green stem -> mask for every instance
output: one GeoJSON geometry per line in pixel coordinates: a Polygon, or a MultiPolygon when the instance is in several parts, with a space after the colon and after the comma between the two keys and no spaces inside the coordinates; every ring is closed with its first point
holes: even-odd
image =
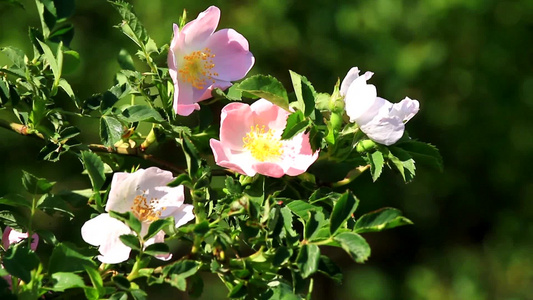
{"type": "Polygon", "coordinates": [[[130,273],[127,277],[128,281],[132,281],[137,278],[139,274],[139,270],[141,269],[141,261],[140,256],[141,255],[137,256],[136,261],[130,273]]]}

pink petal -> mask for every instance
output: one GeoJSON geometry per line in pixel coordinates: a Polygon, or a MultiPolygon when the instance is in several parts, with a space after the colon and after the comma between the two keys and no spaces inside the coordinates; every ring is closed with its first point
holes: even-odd
{"type": "Polygon", "coordinates": [[[180,86],[178,88],[178,82],[176,79],[174,86],[174,97],[173,108],[177,115],[188,116],[195,110],[199,110],[200,106],[196,103],[199,99],[195,99],[193,95],[195,88],[190,84],[186,82],[179,83],[180,86]]]}
{"type": "Polygon", "coordinates": [[[215,56],[213,59],[215,66],[212,71],[219,74],[216,78],[227,81],[233,81],[242,79],[252,67],[255,61],[253,56],[249,49],[248,41],[239,33],[232,29],[223,29],[214,33],[207,42],[206,46],[210,49],[215,56]]]}
{"type": "Polygon", "coordinates": [[[225,90],[233,84],[231,82],[217,79],[213,79],[215,80],[215,82],[206,88],[202,89],[193,89],[193,97],[197,102],[208,99],[212,97],[212,91],[216,88],[220,88],[221,90],[225,90]]]}
{"type": "Polygon", "coordinates": [[[101,262],[113,264],[122,262],[128,259],[131,249],[123,244],[119,239],[120,235],[132,233],[128,226],[118,220],[113,218],[108,214],[102,214],[86,222],[81,229],[81,234],[84,241],[94,246],[100,246],[98,251],[102,254],[98,258],[101,262]]]}
{"type": "Polygon", "coordinates": [[[287,119],[290,113],[278,106],[273,104],[269,101],[265,99],[259,99],[250,106],[253,113],[253,125],[266,125],[266,130],[270,129],[277,130],[280,135],[285,128],[287,123],[287,119]]]}
{"type": "MultiPolygon", "coordinates": [[[[7,225],[2,235],[2,244],[5,250],[7,250],[8,249],[10,245],[19,243],[20,242],[28,238],[28,233],[26,232],[21,232],[14,229],[8,226],[7,225]]],[[[35,232],[32,236],[32,240],[31,243],[30,248],[35,251],[38,245],[39,238],[37,234],[35,232]]]]}
{"type": "Polygon", "coordinates": [[[173,31],[174,33],[169,50],[167,58],[167,64],[169,68],[169,73],[172,79],[175,84],[175,90],[176,94],[179,90],[177,86],[178,79],[177,76],[178,69],[177,68],[176,54],[180,53],[178,52],[180,51],[175,52],[174,48],[175,49],[177,45],[179,37],[179,28],[177,24],[173,24],[173,31]]]}
{"type": "Polygon", "coordinates": [[[242,150],[244,144],[243,139],[251,129],[249,128],[254,125],[252,117],[252,111],[249,105],[238,102],[234,102],[225,106],[222,110],[221,114],[220,137],[220,141],[223,145],[224,148],[239,150],[242,150]]]}
{"type": "Polygon", "coordinates": [[[267,176],[271,177],[278,178],[282,177],[285,173],[285,171],[280,164],[271,162],[257,162],[253,165],[253,169],[258,173],[267,176]]]}
{"type": "Polygon", "coordinates": [[[220,141],[213,139],[210,140],[210,145],[213,152],[216,164],[222,167],[227,168],[238,173],[250,176],[254,176],[256,173],[256,171],[252,169],[252,161],[244,155],[234,155],[231,151],[231,149],[225,148],[223,144],[220,141]]]}
{"type": "Polygon", "coordinates": [[[182,29],[180,35],[180,40],[177,44],[177,46],[190,47],[197,48],[201,48],[204,43],[213,33],[218,25],[220,17],[220,11],[218,7],[212,6],[203,12],[199,14],[197,18],[187,23],[182,29]],[[195,45],[200,45],[200,47],[195,47],[195,45]],[[180,46],[180,42],[182,43],[180,46]]]}

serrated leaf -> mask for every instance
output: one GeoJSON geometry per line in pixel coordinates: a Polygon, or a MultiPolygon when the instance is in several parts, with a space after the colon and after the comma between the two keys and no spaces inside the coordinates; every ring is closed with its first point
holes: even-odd
{"type": "Polygon", "coordinates": [[[319,263],[318,272],[324,274],[335,281],[337,284],[341,284],[342,282],[343,277],[341,269],[327,256],[321,254],[319,263]]]}
{"type": "Polygon", "coordinates": [[[408,152],[400,148],[396,147],[389,147],[390,152],[389,159],[400,173],[405,182],[409,182],[414,178],[415,174],[415,169],[416,169],[414,160],[411,157],[408,152]]]}
{"type": "Polygon", "coordinates": [[[85,266],[85,270],[89,276],[91,282],[97,292],[97,298],[104,295],[105,293],[105,289],[103,285],[103,281],[101,276],[97,269],[89,266],[85,266]]]}
{"type": "Polygon", "coordinates": [[[134,41],[140,47],[144,47],[144,44],[148,42],[148,35],[146,30],[135,14],[133,12],[133,7],[129,3],[122,1],[109,1],[117,10],[121,16],[123,20],[119,26],[122,30],[124,34],[134,41]]]}
{"type": "Polygon", "coordinates": [[[294,200],[296,201],[292,201],[286,205],[292,212],[301,218],[305,220],[307,220],[309,216],[307,212],[311,210],[322,211],[322,207],[313,205],[306,202],[302,200],[294,200]]]}
{"type": "Polygon", "coordinates": [[[373,181],[375,182],[380,176],[382,172],[384,164],[384,159],[383,154],[379,151],[374,151],[376,152],[366,154],[368,159],[369,159],[371,167],[370,169],[372,176],[373,181]]]}
{"type": "Polygon", "coordinates": [[[297,72],[289,71],[292,82],[297,100],[297,105],[294,106],[304,113],[304,116],[308,116],[314,111],[315,107],[315,98],[316,92],[312,84],[308,81],[306,77],[296,73],[297,72]]]}
{"type": "Polygon", "coordinates": [[[319,230],[324,227],[327,226],[327,222],[324,215],[321,211],[308,211],[309,217],[305,224],[304,231],[304,239],[309,240],[307,241],[312,241],[314,237],[318,234],[319,230]]]}
{"type": "Polygon", "coordinates": [[[269,282],[269,288],[265,292],[261,294],[261,300],[301,300],[302,298],[294,294],[293,290],[291,286],[285,283],[277,281],[279,282],[269,282]]]}
{"type": "Polygon", "coordinates": [[[52,288],[53,291],[62,292],[67,289],[76,288],[81,288],[85,287],[83,279],[78,275],[73,273],[67,272],[58,272],[51,275],[52,278],[55,282],[52,288]]]}
{"type": "Polygon", "coordinates": [[[305,244],[301,246],[300,250],[296,259],[296,263],[299,269],[300,269],[301,275],[304,279],[315,273],[317,270],[320,257],[320,250],[318,246],[313,244],[305,244]]]}
{"type": "MultiPolygon", "coordinates": [[[[54,76],[54,81],[58,83],[59,83],[59,79],[61,76],[61,65],[54,55],[52,51],[49,46],[45,43],[39,40],[38,41],[44,53],[44,57],[50,66],[51,69],[54,76]]],[[[61,52],[61,47],[59,47],[57,52],[61,52]]]]}
{"type": "Polygon", "coordinates": [[[84,166],[87,171],[89,177],[92,185],[95,191],[99,191],[103,185],[105,181],[104,164],[101,158],[96,154],[92,152],[88,151],[82,151],[81,155],[84,166]]]}
{"type": "Polygon", "coordinates": [[[21,69],[25,67],[24,56],[25,58],[25,53],[21,50],[15,47],[9,46],[5,47],[0,48],[0,52],[1,51],[6,54],[7,57],[12,61],[14,66],[17,68],[21,69]]]}
{"type": "Polygon", "coordinates": [[[74,246],[66,243],[58,243],[54,248],[49,261],[49,265],[48,269],[49,273],[64,272],[76,272],[85,270],[86,267],[96,268],[96,266],[92,259],[92,256],[85,255],[78,249],[74,246]]]}
{"type": "Polygon", "coordinates": [[[70,210],[70,209],[63,199],[61,197],[53,195],[43,195],[43,200],[38,202],[40,202],[37,207],[41,210],[52,215],[55,212],[59,212],[64,214],[72,218],[74,217],[74,215],[70,210]]]}
{"type": "Polygon", "coordinates": [[[443,160],[440,154],[438,149],[434,146],[430,144],[413,140],[410,140],[406,142],[401,142],[394,145],[408,152],[413,159],[419,164],[425,165],[433,168],[441,172],[443,171],[443,160]]]}
{"type": "Polygon", "coordinates": [[[169,219],[158,219],[150,224],[148,230],[147,234],[142,239],[147,240],[151,238],[165,228],[173,225],[173,221],[169,219]]]}
{"type": "Polygon", "coordinates": [[[5,195],[1,197],[0,198],[0,204],[5,205],[16,207],[22,207],[31,208],[31,202],[24,197],[20,195],[16,194],[8,194],[10,195],[5,195]]]}
{"type": "Polygon", "coordinates": [[[124,222],[127,225],[132,229],[135,233],[140,234],[142,226],[141,222],[137,219],[133,213],[129,211],[123,213],[119,213],[114,211],[109,211],[110,216],[124,222]]]}
{"type": "Polygon", "coordinates": [[[346,222],[352,215],[355,211],[358,205],[359,201],[351,192],[346,192],[337,200],[334,207],[330,217],[330,234],[334,235],[342,225],[346,223],[346,222]]]}
{"type": "Polygon", "coordinates": [[[199,269],[201,265],[200,262],[195,261],[191,260],[181,260],[173,263],[164,267],[163,270],[163,274],[166,276],[174,275],[178,275],[184,278],[186,278],[195,274],[199,269]]]}
{"type": "Polygon", "coordinates": [[[301,118],[300,117],[301,112],[299,112],[291,114],[287,120],[287,124],[282,134],[281,139],[284,140],[289,139],[293,137],[297,134],[305,130],[309,125],[309,121],[307,120],[300,121],[296,123],[294,122],[301,118]]]}
{"type": "Polygon", "coordinates": [[[343,232],[334,237],[334,240],[338,242],[341,246],[356,262],[361,263],[367,260],[370,255],[370,247],[364,238],[359,235],[359,234],[351,232],[343,232]]]}
{"type": "Polygon", "coordinates": [[[122,138],[123,130],[123,126],[117,118],[103,115],[100,120],[100,137],[104,145],[108,147],[112,146],[122,138]]]}
{"type": "Polygon", "coordinates": [[[289,111],[289,102],[286,90],[281,83],[275,78],[269,75],[254,75],[244,80],[235,87],[235,88],[247,93],[251,94],[257,97],[263,98],[284,109],[289,111]]]}
{"type": "Polygon", "coordinates": [[[4,210],[0,211],[0,223],[1,223],[14,229],[21,231],[25,230],[29,223],[29,221],[27,217],[17,212],[9,210],[4,210]]]}
{"type": "Polygon", "coordinates": [[[144,253],[148,255],[156,256],[157,255],[164,255],[169,254],[170,250],[169,246],[167,244],[163,243],[155,243],[148,246],[144,249],[144,253]]]}
{"type": "Polygon", "coordinates": [[[120,235],[119,239],[123,244],[132,249],[135,250],[139,251],[140,249],[140,244],[139,240],[137,236],[132,234],[123,234],[125,235],[120,235]]]}
{"type": "Polygon", "coordinates": [[[134,122],[139,122],[143,121],[147,122],[160,123],[164,121],[164,120],[161,116],[158,111],[145,105],[135,105],[125,108],[122,115],[126,121],[133,123],[134,122]]]}
{"type": "Polygon", "coordinates": [[[55,182],[50,182],[47,180],[43,178],[39,178],[23,170],[23,174],[22,181],[23,186],[26,190],[27,191],[32,194],[44,194],[50,192],[53,187],[55,184],[55,182]]]}
{"type": "Polygon", "coordinates": [[[393,228],[400,226],[409,225],[413,224],[410,220],[402,216],[401,211],[393,208],[382,208],[382,209],[362,215],[356,222],[354,228],[355,233],[373,232],[380,231],[393,228]]]}

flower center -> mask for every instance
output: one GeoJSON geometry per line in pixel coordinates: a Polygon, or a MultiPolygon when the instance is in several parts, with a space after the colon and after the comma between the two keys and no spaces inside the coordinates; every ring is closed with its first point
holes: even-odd
{"type": "Polygon", "coordinates": [[[197,51],[192,52],[184,57],[184,62],[182,68],[179,69],[179,74],[182,80],[191,84],[194,88],[199,89],[204,89],[207,84],[211,83],[215,83],[213,76],[218,77],[219,73],[210,71],[215,67],[213,60],[216,54],[212,54],[210,48],[205,48],[205,49],[197,51]]]}
{"type": "MultiPolygon", "coordinates": [[[[149,202],[144,195],[137,195],[134,199],[134,203],[130,208],[134,215],[141,221],[150,223],[156,220],[158,220],[161,215],[161,211],[157,211],[154,206],[160,201],[156,198],[152,198],[149,202]]],[[[167,208],[162,206],[161,210],[165,210],[167,208]]]]}
{"type": "Polygon", "coordinates": [[[274,136],[274,132],[270,129],[265,132],[265,126],[256,125],[255,127],[251,126],[250,130],[244,138],[243,136],[244,148],[248,150],[254,158],[261,162],[268,161],[272,161],[280,157],[283,153],[282,147],[282,143],[279,138],[274,136]]]}

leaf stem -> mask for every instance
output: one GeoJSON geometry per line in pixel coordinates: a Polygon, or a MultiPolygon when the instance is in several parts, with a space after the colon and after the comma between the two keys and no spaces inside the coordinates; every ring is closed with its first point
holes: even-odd
{"type": "Polygon", "coordinates": [[[360,166],[348,172],[347,176],[343,179],[339,181],[332,183],[332,187],[337,188],[335,187],[340,187],[346,185],[350,183],[358,177],[365,171],[370,168],[370,165],[366,165],[364,166],[360,166]]]}

